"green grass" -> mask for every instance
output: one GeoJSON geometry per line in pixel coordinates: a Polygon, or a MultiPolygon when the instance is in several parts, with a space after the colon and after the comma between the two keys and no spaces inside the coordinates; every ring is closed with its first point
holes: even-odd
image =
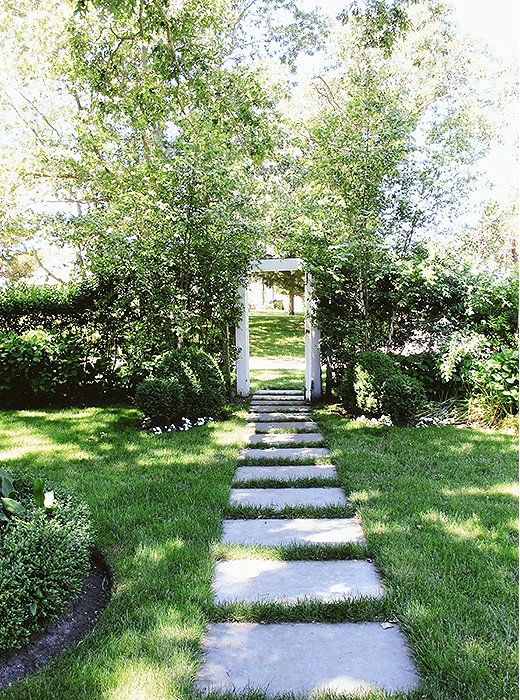
{"type": "MultiPolygon", "coordinates": [[[[302,313],[291,316],[281,313],[250,312],[250,358],[262,358],[269,361],[280,360],[288,363],[292,360],[304,358],[305,353],[304,330],[304,317],[302,313]]],[[[250,387],[252,392],[261,389],[269,388],[274,389],[303,389],[305,380],[305,373],[303,369],[290,368],[251,369],[250,374],[250,387]]]]}
{"type": "Polygon", "coordinates": [[[303,358],[305,353],[304,336],[304,315],[300,313],[293,316],[284,313],[268,312],[250,312],[249,317],[250,341],[250,356],[268,359],[278,359],[287,360],[303,358]]]}
{"type": "MultiPolygon", "coordinates": [[[[513,437],[495,433],[451,428],[411,429],[368,428],[345,420],[332,409],[322,408],[315,415],[333,453],[340,480],[362,518],[368,544],[330,547],[313,545],[286,548],[236,547],[219,544],[237,453],[248,435],[239,414],[222,423],[214,423],[192,431],[157,437],[137,432],[138,412],[127,409],[83,409],[60,411],[25,411],[0,414],[0,455],[5,467],[43,474],[74,489],[91,505],[98,541],[115,573],[114,596],[94,632],[80,645],[37,675],[1,693],[6,700],[192,700],[198,697],[191,684],[200,662],[200,641],[207,621],[230,620],[264,621],[398,619],[407,637],[425,683],[413,700],[512,700],[517,697],[517,556],[516,445],[513,437]],[[245,556],[300,560],[304,559],[371,558],[379,568],[388,594],[384,601],[357,601],[332,605],[304,602],[294,606],[231,605],[219,610],[212,605],[210,583],[216,557],[229,559],[245,556]]],[[[264,700],[260,692],[249,696],[264,700]]]]}
{"type": "Polygon", "coordinates": [[[157,437],[137,432],[139,412],[126,409],[89,409],[57,411],[25,411],[0,414],[0,458],[5,469],[20,469],[44,475],[75,490],[90,504],[97,533],[97,540],[116,576],[113,598],[93,633],[80,645],[43,672],[0,693],[7,700],[130,700],[192,699],[191,683],[199,661],[199,644],[211,602],[210,584],[214,565],[213,548],[219,540],[238,450],[245,437],[243,422],[236,418],[180,433],[157,437]]]}
{"type": "Polygon", "coordinates": [[[339,477],[363,521],[368,551],[382,573],[392,614],[400,623],[407,636],[425,682],[417,697],[439,700],[512,700],[518,697],[518,632],[517,569],[518,497],[516,439],[502,434],[449,427],[422,429],[368,428],[342,418],[332,410],[323,409],[315,415],[332,450],[339,477]]]}

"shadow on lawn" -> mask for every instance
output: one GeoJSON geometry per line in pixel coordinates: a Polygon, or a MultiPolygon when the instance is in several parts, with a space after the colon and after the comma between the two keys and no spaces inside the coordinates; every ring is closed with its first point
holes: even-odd
{"type": "Polygon", "coordinates": [[[218,542],[240,439],[237,422],[213,423],[190,431],[157,437],[137,432],[138,413],[130,409],[103,408],[60,411],[32,411],[2,414],[10,428],[0,439],[6,469],[41,475],[75,489],[89,504],[93,515],[98,543],[116,574],[113,598],[93,634],[48,670],[6,691],[5,698],[89,698],[191,698],[191,681],[198,662],[199,643],[210,604],[214,545],[218,542]]]}

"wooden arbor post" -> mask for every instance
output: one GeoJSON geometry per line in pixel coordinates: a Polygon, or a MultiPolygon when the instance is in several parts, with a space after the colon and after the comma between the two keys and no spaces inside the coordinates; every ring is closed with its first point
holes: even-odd
{"type": "MultiPolygon", "coordinates": [[[[310,274],[306,272],[305,281],[305,305],[306,309],[305,320],[305,399],[311,401],[321,396],[321,387],[320,332],[312,323],[314,308],[314,302],[312,296],[312,280],[310,274]]],[[[250,392],[249,363],[249,326],[248,293],[246,288],[240,288],[242,304],[242,317],[239,325],[236,330],[236,344],[238,353],[237,364],[237,395],[243,397],[249,396],[250,392]]],[[[272,272],[297,270],[302,268],[302,261],[298,258],[290,258],[286,259],[267,259],[256,261],[252,267],[259,272],[268,271],[272,272]]]]}

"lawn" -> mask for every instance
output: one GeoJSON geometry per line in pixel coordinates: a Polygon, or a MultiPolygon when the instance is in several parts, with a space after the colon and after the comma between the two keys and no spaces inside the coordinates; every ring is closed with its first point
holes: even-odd
{"type": "Polygon", "coordinates": [[[302,362],[305,356],[304,325],[304,314],[296,314],[290,317],[287,313],[272,312],[250,312],[250,354],[251,362],[254,366],[255,360],[259,368],[252,368],[250,372],[250,385],[252,391],[263,388],[303,388],[305,379],[305,372],[303,368],[291,367],[291,363],[302,362]]]}
{"type": "Polygon", "coordinates": [[[19,468],[43,475],[73,488],[89,503],[95,521],[97,540],[116,576],[113,598],[94,632],[80,645],[47,670],[0,693],[7,700],[97,700],[163,700],[167,698],[192,698],[191,681],[199,660],[198,645],[207,617],[211,597],[210,584],[214,561],[212,547],[218,541],[237,453],[243,437],[243,421],[236,418],[185,432],[156,437],[136,431],[140,414],[132,409],[90,409],[6,412],[0,414],[0,458],[6,469],[19,468]]]}
{"type": "MultiPolygon", "coordinates": [[[[237,453],[244,436],[243,414],[184,433],[153,437],[136,431],[138,412],[126,408],[12,412],[0,414],[0,451],[6,467],[38,472],[76,489],[91,506],[97,530],[97,540],[115,573],[114,596],[96,629],[83,643],[46,670],[2,693],[6,700],[97,700],[192,700],[195,696],[191,683],[199,663],[199,642],[207,620],[329,620],[398,619],[407,635],[425,683],[416,697],[434,700],[512,700],[516,697],[517,601],[516,530],[517,522],[515,441],[511,436],[454,428],[410,429],[367,428],[344,419],[329,407],[315,411],[338,466],[339,477],[362,518],[368,541],[368,554],[378,564],[388,592],[386,601],[346,603],[336,605],[302,604],[296,609],[236,605],[222,611],[212,609],[210,583],[216,556],[244,556],[240,549],[217,546],[237,453]]],[[[314,549],[315,558],[367,556],[362,548],[314,549]]],[[[271,557],[308,558],[310,552],[297,549],[263,552],[271,557]]]]}

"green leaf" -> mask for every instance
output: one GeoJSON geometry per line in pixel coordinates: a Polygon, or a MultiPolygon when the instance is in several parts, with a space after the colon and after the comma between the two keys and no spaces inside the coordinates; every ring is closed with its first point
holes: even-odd
{"type": "Polygon", "coordinates": [[[44,496],[43,483],[43,479],[39,478],[33,480],[34,488],[33,490],[35,503],[37,507],[42,508],[44,507],[44,496]]]}
{"type": "Polygon", "coordinates": [[[32,601],[34,602],[31,602],[30,606],[29,606],[31,614],[34,616],[36,615],[37,608],[37,604],[38,605],[36,601],[32,601]]]}
{"type": "Polygon", "coordinates": [[[21,504],[17,501],[10,498],[5,498],[3,497],[0,499],[3,505],[4,510],[11,514],[22,518],[25,514],[25,510],[21,504]]]}

